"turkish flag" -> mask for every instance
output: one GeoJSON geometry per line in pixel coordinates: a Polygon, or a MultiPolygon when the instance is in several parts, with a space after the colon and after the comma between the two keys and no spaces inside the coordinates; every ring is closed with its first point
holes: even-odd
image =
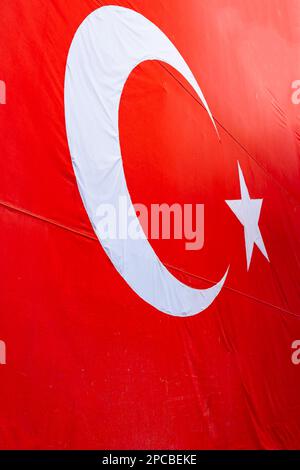
{"type": "MultiPolygon", "coordinates": [[[[0,363],[0,449],[288,449],[300,447],[300,370],[293,347],[300,338],[300,147],[299,108],[293,99],[293,82],[299,78],[300,12],[297,0],[212,0],[208,1],[154,0],[110,1],[88,0],[7,0],[0,5],[1,154],[0,165],[0,339],[2,343],[0,363]],[[92,111],[83,93],[71,94],[80,70],[87,90],[96,91],[99,81],[89,74],[90,67],[105,56],[109,65],[123,48],[126,39],[115,29],[116,42],[89,43],[105,24],[104,11],[118,14],[118,6],[133,20],[128,30],[139,45],[143,31],[132,29],[140,20],[175,49],[193,74],[184,76],[173,64],[148,55],[132,69],[122,90],[118,116],[119,140],[126,183],[133,203],[154,204],[205,204],[205,236],[203,249],[186,250],[185,240],[148,240],[152,251],[177,286],[184,286],[185,292],[206,291],[220,281],[228,269],[226,280],[207,308],[182,318],[172,300],[169,312],[142,295],[153,281],[159,301],[167,294],[149,268],[149,281],[139,282],[139,291],[117,266],[97,238],[89,203],[97,195],[87,185],[86,173],[80,165],[90,142],[93,120],[81,134],[85,122],[77,110],[92,111]],[[205,100],[195,88],[197,82],[205,100]]],[[[104,103],[95,99],[95,120],[104,103]]],[[[114,76],[104,89],[113,90],[114,76]]]]}

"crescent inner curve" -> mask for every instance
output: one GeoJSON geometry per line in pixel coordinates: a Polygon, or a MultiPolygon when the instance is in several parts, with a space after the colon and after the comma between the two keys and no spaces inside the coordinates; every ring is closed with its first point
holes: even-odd
{"type": "MultiPolygon", "coordinates": [[[[107,203],[117,206],[120,197],[126,198],[128,207],[132,206],[124,172],[119,139],[119,108],[123,88],[132,70],[140,63],[147,60],[160,60],[177,69],[193,88],[201,100],[216,128],[211,112],[192,72],[177,49],[162,31],[143,16],[129,9],[115,6],[108,6],[97,9],[86,18],[75,34],[68,56],[65,81],[65,110],[68,141],[79,190],[90,220],[101,244],[115,267],[132,289],[144,300],[160,311],[175,316],[192,316],[208,308],[220,293],[228,274],[228,270],[218,283],[207,289],[194,289],[184,284],[174,277],[161,262],[146,238],[135,240],[128,238],[124,240],[101,239],[97,227],[100,220],[99,207],[107,203]]],[[[140,223],[135,214],[137,227],[140,223]]]]}

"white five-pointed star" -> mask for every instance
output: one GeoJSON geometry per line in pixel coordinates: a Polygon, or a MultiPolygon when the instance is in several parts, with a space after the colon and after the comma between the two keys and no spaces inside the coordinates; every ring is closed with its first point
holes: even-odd
{"type": "Polygon", "coordinates": [[[241,196],[241,200],[229,200],[225,201],[244,227],[244,232],[246,249],[247,265],[247,270],[249,270],[253,251],[254,243],[256,245],[267,259],[269,262],[269,258],[264,243],[259,227],[259,221],[263,200],[264,199],[250,199],[249,193],[240,164],[238,163],[239,178],[240,182],[241,196]]]}

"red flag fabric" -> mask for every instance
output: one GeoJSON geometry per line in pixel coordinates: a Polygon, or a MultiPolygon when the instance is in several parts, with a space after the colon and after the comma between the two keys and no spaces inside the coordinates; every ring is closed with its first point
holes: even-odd
{"type": "MultiPolygon", "coordinates": [[[[293,346],[300,337],[300,270],[299,109],[296,95],[300,56],[299,6],[297,0],[212,0],[208,1],[152,0],[113,1],[73,0],[70,5],[62,0],[8,0],[0,5],[1,150],[0,169],[0,314],[0,448],[5,449],[283,449],[300,448],[300,371],[293,346]],[[154,204],[203,204],[205,208],[205,238],[202,250],[187,250],[185,240],[148,239],[163,278],[155,277],[150,267],[146,279],[131,275],[132,261],[123,272],[107,246],[99,243],[91,207],[98,191],[91,191],[83,164],[92,131],[98,136],[98,110],[109,111],[96,91],[108,68],[98,78],[88,71],[105,58],[113,71],[118,69],[113,57],[127,57],[139,44],[141,57],[124,82],[118,112],[118,128],[125,179],[133,203],[154,204]],[[96,41],[107,22],[102,13],[106,7],[120,18],[118,7],[126,9],[125,30],[135,38],[127,51],[121,29],[115,29],[114,43],[96,41]],[[179,286],[185,285],[184,295],[207,291],[218,283],[229,267],[227,277],[208,306],[192,314],[178,293],[179,286]],[[144,27],[160,35],[173,53],[179,53],[176,62],[161,60],[166,49],[150,49],[143,55],[144,27]],[[95,91],[95,117],[85,98],[89,90],[95,91]],[[174,292],[158,280],[164,279],[171,272],[174,292]],[[146,21],[142,29],[132,29],[140,21],[146,21]],[[167,303],[158,307],[164,297],[167,303]]],[[[119,82],[113,76],[107,86],[112,101],[119,82]]],[[[95,177],[95,186],[103,196],[103,181],[95,177]]]]}

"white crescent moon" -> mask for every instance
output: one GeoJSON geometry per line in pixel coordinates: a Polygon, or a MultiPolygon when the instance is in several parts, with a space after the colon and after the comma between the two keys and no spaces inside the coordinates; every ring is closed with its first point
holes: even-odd
{"type": "MultiPolygon", "coordinates": [[[[157,60],[165,62],[178,70],[194,89],[204,105],[214,125],[214,120],[204,97],[190,69],[179,52],[163,32],[145,17],[129,9],[115,6],[108,6],[97,9],[86,18],[77,31],[70,48],[67,63],[65,82],[65,110],[68,141],[78,185],[88,215],[96,233],[99,220],[97,210],[100,205],[109,203],[117,207],[119,196],[126,197],[129,208],[132,204],[125,177],[119,139],[119,105],[124,86],[132,70],[140,63],[147,60],[157,60]]],[[[185,317],[195,315],[209,307],[221,291],[227,276],[228,270],[220,281],[210,288],[201,290],[192,288],[180,282],[164,266],[152,248],[147,239],[101,240],[98,234],[100,242],[117,270],[133,290],[144,300],[160,311],[175,316],[185,317]]],[[[139,225],[138,217],[135,224],[139,225]]]]}

